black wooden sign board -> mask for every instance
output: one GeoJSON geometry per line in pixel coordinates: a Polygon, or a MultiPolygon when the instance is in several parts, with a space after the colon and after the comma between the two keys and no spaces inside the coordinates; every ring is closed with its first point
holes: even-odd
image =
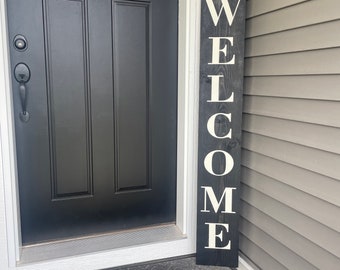
{"type": "Polygon", "coordinates": [[[242,97],[243,93],[244,41],[245,17],[245,0],[202,0],[201,18],[200,82],[198,168],[198,191],[197,246],[197,264],[208,265],[216,265],[234,267],[238,267],[238,251],[239,247],[238,236],[240,184],[242,97]]]}

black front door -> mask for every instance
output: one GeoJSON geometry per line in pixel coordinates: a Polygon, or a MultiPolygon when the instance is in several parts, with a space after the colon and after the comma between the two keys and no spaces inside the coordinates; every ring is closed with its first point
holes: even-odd
{"type": "Polygon", "coordinates": [[[24,244],[127,229],[175,221],[176,165],[177,69],[177,0],[7,0],[8,12],[14,111],[18,165],[22,238],[24,244]]]}

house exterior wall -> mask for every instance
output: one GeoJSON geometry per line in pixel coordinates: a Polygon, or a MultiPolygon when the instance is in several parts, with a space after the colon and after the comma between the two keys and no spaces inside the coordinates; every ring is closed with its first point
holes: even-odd
{"type": "MultiPolygon", "coordinates": [[[[289,269],[337,269],[340,264],[340,168],[340,114],[340,0],[248,0],[247,5],[245,90],[243,128],[243,157],[240,235],[240,251],[260,268],[272,270],[289,269]]],[[[13,205],[8,203],[10,194],[16,187],[10,184],[9,178],[15,178],[15,171],[10,162],[13,158],[7,148],[11,148],[11,113],[5,105],[0,107],[0,268],[15,269],[15,233],[12,232],[15,221],[13,205]]],[[[96,254],[91,257],[77,257],[38,265],[20,266],[19,269],[60,269],[82,264],[82,269],[89,269],[111,258],[112,254],[108,252],[104,254],[96,254]]],[[[9,88],[8,71],[0,67],[0,80],[2,89],[9,88]]],[[[7,63],[6,40],[0,39],[0,63],[7,63]]],[[[0,91],[0,100],[9,100],[5,91],[0,91]]],[[[186,57],[196,53],[190,50],[190,43],[185,51],[186,57]]],[[[186,61],[185,68],[190,74],[192,67],[186,61]]],[[[187,9],[193,9],[195,2],[190,0],[187,9]]],[[[4,1],[0,1],[0,10],[4,10],[4,1]]],[[[4,28],[5,18],[1,17],[2,31],[4,28]]],[[[187,154],[183,160],[195,156],[187,154]]],[[[108,261],[104,266],[115,265],[108,261]]],[[[191,167],[184,170],[194,170],[191,167]]],[[[198,23],[194,19],[192,24],[198,23]]]]}
{"type": "Polygon", "coordinates": [[[247,5],[244,114],[243,125],[242,182],[240,236],[240,250],[261,269],[309,269],[338,269],[340,262],[340,139],[340,11],[340,1],[336,0],[284,1],[274,0],[248,0],[247,5]]]}

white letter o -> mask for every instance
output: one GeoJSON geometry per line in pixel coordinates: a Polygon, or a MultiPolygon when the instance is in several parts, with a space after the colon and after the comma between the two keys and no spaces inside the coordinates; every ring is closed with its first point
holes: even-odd
{"type": "Polygon", "coordinates": [[[211,152],[205,157],[204,162],[205,169],[211,174],[215,176],[223,176],[228,174],[233,169],[234,165],[234,161],[231,155],[228,153],[224,151],[220,150],[216,150],[211,152]],[[222,153],[225,157],[225,170],[223,173],[219,174],[215,173],[213,170],[212,165],[213,157],[215,153],[222,153]]]}

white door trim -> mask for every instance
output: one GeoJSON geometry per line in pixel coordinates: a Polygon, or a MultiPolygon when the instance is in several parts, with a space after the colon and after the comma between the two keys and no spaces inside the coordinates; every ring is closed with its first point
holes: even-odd
{"type": "Polygon", "coordinates": [[[0,144],[0,263],[1,269],[44,269],[100,269],[122,265],[161,259],[195,253],[196,237],[196,182],[197,148],[198,97],[199,56],[200,0],[179,0],[179,50],[178,87],[178,132],[177,215],[177,226],[185,237],[184,239],[174,240],[105,251],[24,265],[17,264],[20,259],[20,236],[19,213],[15,143],[12,98],[7,30],[6,9],[5,0],[0,0],[0,144]]]}

